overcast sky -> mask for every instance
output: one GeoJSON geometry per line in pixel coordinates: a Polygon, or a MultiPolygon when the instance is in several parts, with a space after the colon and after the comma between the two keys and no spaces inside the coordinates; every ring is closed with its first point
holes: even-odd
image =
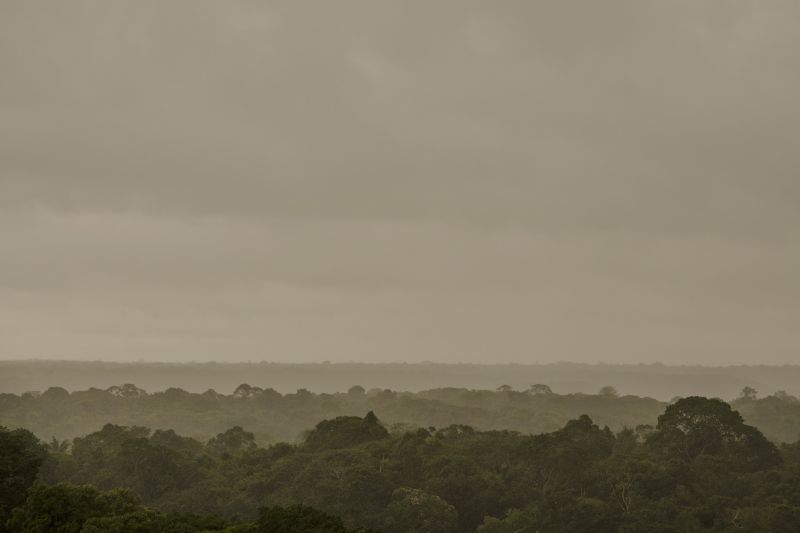
{"type": "Polygon", "coordinates": [[[81,1],[0,0],[0,358],[193,360],[527,362],[800,363],[800,2],[776,1],[564,1],[434,2],[81,1]]]}

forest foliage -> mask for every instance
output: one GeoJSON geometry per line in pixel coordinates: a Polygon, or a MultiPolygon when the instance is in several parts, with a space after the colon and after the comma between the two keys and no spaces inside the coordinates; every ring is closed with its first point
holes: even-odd
{"type": "MultiPolygon", "coordinates": [[[[507,430],[482,431],[465,424],[407,428],[389,426],[372,410],[361,416],[343,415],[320,421],[297,442],[262,446],[248,429],[236,425],[204,441],[169,430],[110,424],[73,440],[42,442],[26,429],[0,429],[0,521],[11,532],[188,531],[268,532],[299,531],[468,532],[492,533],[531,532],[790,532],[800,523],[800,443],[775,445],[725,401],[691,396],[666,405],[652,425],[631,426],[615,431],[585,415],[574,417],[557,430],[537,434],[507,430]]],[[[357,389],[351,395],[368,396],[357,389]]]]}
{"type": "MultiPolygon", "coordinates": [[[[510,430],[525,433],[555,432],[570,420],[587,413],[598,425],[608,426],[614,431],[645,424],[653,424],[669,403],[646,397],[619,395],[613,387],[603,387],[595,394],[555,394],[546,384],[533,384],[517,391],[506,385],[493,390],[441,388],[413,393],[353,386],[345,393],[314,393],[304,388],[284,395],[270,388],[241,384],[229,395],[210,390],[203,393],[192,393],[175,387],[151,394],[131,383],[102,390],[97,388],[70,392],[60,387],[51,387],[42,393],[0,394],[0,425],[27,428],[42,439],[70,439],[96,431],[108,423],[127,426],[142,426],[154,429],[173,429],[179,434],[205,441],[233,426],[243,427],[254,433],[257,443],[298,442],[318,421],[343,416],[362,416],[369,411],[374,411],[388,428],[405,429],[467,425],[480,430],[510,430]]],[[[794,442],[800,435],[800,400],[782,391],[760,399],[752,388],[746,388],[732,403],[748,423],[755,426],[774,442],[794,442]]]]}

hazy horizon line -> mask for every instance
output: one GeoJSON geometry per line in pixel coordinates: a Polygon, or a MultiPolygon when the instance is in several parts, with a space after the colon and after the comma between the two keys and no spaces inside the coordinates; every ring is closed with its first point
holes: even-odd
{"type": "Polygon", "coordinates": [[[512,366],[561,366],[612,367],[616,366],[645,367],[663,367],[724,368],[747,367],[800,367],[800,363],[761,363],[755,364],[741,363],[719,364],[685,363],[639,362],[592,362],[566,361],[536,362],[455,362],[423,361],[391,361],[381,362],[359,361],[331,361],[327,360],[298,362],[294,361],[262,360],[223,361],[213,360],[186,360],[180,361],[148,360],[69,359],[47,358],[23,358],[19,359],[0,359],[0,364],[15,363],[67,363],[84,364],[97,363],[117,365],[170,365],[174,366],[189,365],[219,365],[223,366],[246,365],[318,366],[331,365],[341,366],[350,365],[375,366],[395,366],[400,365],[415,366],[485,366],[489,367],[512,366]]]}

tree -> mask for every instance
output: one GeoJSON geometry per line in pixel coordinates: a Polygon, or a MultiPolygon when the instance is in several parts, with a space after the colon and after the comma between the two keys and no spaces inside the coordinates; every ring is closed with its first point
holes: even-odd
{"type": "Polygon", "coordinates": [[[355,397],[363,397],[366,393],[365,388],[359,385],[355,385],[351,387],[350,387],[347,392],[348,396],[355,397]]]}
{"type": "Polygon", "coordinates": [[[796,403],[800,402],[797,397],[790,394],[783,390],[780,390],[775,392],[772,396],[784,402],[791,403],[796,403]]]}
{"type": "Polygon", "coordinates": [[[131,427],[106,424],[101,430],[73,440],[71,456],[77,466],[77,479],[70,479],[70,481],[82,483],[94,482],[102,491],[120,485],[121,477],[116,468],[119,464],[118,457],[126,443],[133,440],[147,440],[151,431],[147,428],[136,426],[131,427]]]}
{"type": "Polygon", "coordinates": [[[618,396],[618,391],[612,386],[609,385],[605,386],[600,389],[598,394],[602,396],[610,397],[614,397],[618,396]]]}
{"type": "Polygon", "coordinates": [[[212,516],[202,516],[184,513],[178,514],[174,513],[166,514],[147,508],[142,508],[123,514],[112,514],[105,516],[94,517],[87,519],[79,533],[186,533],[223,531],[227,533],[255,533],[255,524],[243,524],[231,527],[226,527],[226,521],[220,517],[212,516]]]}
{"type": "Polygon", "coordinates": [[[0,527],[7,520],[9,511],[24,501],[26,491],[33,485],[40,467],[47,456],[46,450],[32,433],[24,429],[9,430],[4,427],[0,426],[0,527]]]}
{"type": "Polygon", "coordinates": [[[113,386],[106,389],[106,392],[116,397],[136,399],[137,398],[142,398],[147,396],[147,391],[137,387],[133,384],[124,384],[121,386],[113,386]]]}
{"type": "Polygon", "coordinates": [[[552,395],[553,393],[552,389],[548,385],[542,384],[534,384],[526,391],[530,394],[537,395],[552,395]]]}
{"type": "MultiPolygon", "coordinates": [[[[585,532],[666,533],[710,531],[795,532],[800,515],[800,443],[782,446],[781,452],[744,419],[771,420],[793,439],[800,406],[776,397],[734,403],[742,408],[742,415],[720,400],[697,397],[681,399],[669,406],[655,400],[626,396],[622,401],[581,394],[534,399],[523,393],[446,388],[413,394],[355,399],[343,393],[310,395],[305,403],[292,394],[262,405],[266,392],[251,400],[225,396],[217,400],[190,393],[179,393],[184,400],[169,403],[161,392],[134,399],[76,392],[65,399],[76,411],[118,416],[117,408],[166,425],[160,408],[190,414],[181,430],[220,420],[257,422],[259,418],[284,417],[309,426],[325,413],[340,414],[365,403],[396,419],[409,420],[405,431],[389,433],[373,411],[363,416],[343,416],[320,421],[303,444],[284,443],[261,449],[252,434],[237,426],[203,443],[170,430],[112,425],[75,440],[71,451],[55,440],[47,452],[30,432],[0,430],[0,492],[8,498],[10,486],[17,502],[0,502],[13,532],[96,533],[155,533],[317,531],[340,533],[358,525],[377,526],[388,533],[476,531],[483,533],[585,532]],[[229,525],[222,517],[256,517],[263,502],[283,507],[266,509],[258,522],[229,525]],[[32,449],[46,458],[22,477],[17,470],[32,449]],[[539,412],[558,430],[544,433],[527,424],[539,412]],[[214,513],[217,518],[165,514],[161,510],[214,513]],[[592,413],[594,419],[628,428],[616,433],[580,413],[592,413]],[[479,429],[488,425],[524,431],[479,429]],[[639,422],[659,418],[657,428],[639,422]],[[113,487],[127,487],[127,491],[98,492],[113,487]],[[58,485],[65,481],[95,486],[58,485]],[[418,429],[432,423],[443,429],[418,429]],[[562,425],[559,417],[573,418],[562,425]]],[[[35,419],[36,409],[56,414],[67,410],[51,399],[0,394],[0,414],[11,423],[35,419]],[[31,409],[23,416],[13,409],[23,403],[31,409]]]]}
{"type": "Polygon", "coordinates": [[[663,453],[691,461],[703,454],[718,456],[728,461],[730,467],[746,470],[756,470],[768,468],[782,462],[777,448],[764,437],[756,428],[744,424],[741,415],[722,400],[699,397],[687,397],[669,406],[658,419],[657,430],[649,439],[647,444],[663,453]]]}
{"type": "Polygon", "coordinates": [[[612,532],[616,530],[616,522],[613,511],[607,503],[597,498],[578,497],[560,506],[548,506],[541,519],[541,531],[558,531],[582,533],[595,532],[612,532]]]}
{"type": "Polygon", "coordinates": [[[384,530],[388,533],[448,533],[456,530],[458,523],[458,514],[454,507],[441,498],[418,489],[401,487],[395,490],[385,513],[385,526],[384,530]]]}
{"type": "Polygon", "coordinates": [[[485,517],[483,524],[477,529],[477,533],[535,533],[538,529],[537,524],[540,523],[539,511],[537,505],[533,504],[523,509],[510,509],[502,519],[491,517],[485,517]]]}
{"type": "Polygon", "coordinates": [[[153,533],[165,531],[164,517],[154,510],[145,508],[124,514],[114,514],[107,516],[101,516],[88,518],[80,529],[80,533],[153,533]]]}
{"type": "Polygon", "coordinates": [[[184,464],[179,453],[172,449],[154,444],[148,440],[141,438],[126,441],[109,463],[108,473],[110,474],[112,482],[105,486],[112,487],[125,487],[131,489],[147,503],[152,503],[162,496],[175,492],[186,486],[194,476],[197,469],[196,465],[192,463],[184,464]]]}
{"type": "Polygon", "coordinates": [[[380,423],[374,413],[370,410],[364,418],[349,416],[338,417],[332,420],[325,420],[321,422],[307,435],[305,443],[310,449],[328,449],[343,448],[375,440],[380,440],[388,437],[389,433],[380,423]]]}
{"type": "Polygon", "coordinates": [[[629,428],[625,428],[616,434],[616,438],[613,447],[613,453],[617,455],[630,455],[636,452],[640,444],[635,431],[629,428]]]}
{"type": "Polygon", "coordinates": [[[191,398],[191,393],[181,388],[173,387],[169,387],[159,396],[168,402],[178,402],[187,400],[191,398]]]}
{"type": "Polygon", "coordinates": [[[69,396],[69,392],[65,389],[61,387],[50,387],[42,394],[41,398],[45,400],[56,401],[56,402],[68,400],[69,396]]]}
{"type": "Polygon", "coordinates": [[[602,429],[586,415],[582,415],[577,419],[571,420],[561,429],[553,433],[536,436],[532,439],[529,459],[539,472],[536,483],[541,494],[546,494],[558,489],[559,484],[570,484],[579,482],[585,475],[591,465],[598,461],[608,458],[613,452],[615,441],[614,435],[607,427],[602,429]]]}
{"type": "Polygon", "coordinates": [[[169,449],[174,451],[186,453],[192,455],[199,454],[203,449],[203,444],[194,439],[178,435],[173,429],[165,430],[156,429],[153,433],[149,440],[151,444],[169,449]]]}
{"type": "Polygon", "coordinates": [[[310,532],[321,533],[349,533],[353,530],[346,529],[340,518],[327,514],[314,508],[302,505],[295,505],[284,508],[278,507],[261,508],[257,524],[257,533],[306,533],[310,532]]]}
{"type": "Polygon", "coordinates": [[[251,398],[260,395],[263,391],[261,388],[249,385],[250,384],[240,384],[234,391],[233,396],[239,398],[251,398]]]}
{"type": "Polygon", "coordinates": [[[70,441],[65,439],[66,440],[59,440],[53,436],[51,441],[45,445],[46,449],[51,453],[59,453],[64,454],[69,450],[70,446],[70,441]]]}
{"type": "Polygon", "coordinates": [[[742,390],[740,394],[739,398],[743,400],[753,400],[757,399],[757,390],[749,386],[745,386],[742,390]]]}
{"type": "Polygon", "coordinates": [[[13,510],[12,518],[8,522],[9,531],[23,533],[79,533],[89,518],[128,514],[143,510],[141,503],[133,494],[125,490],[118,490],[102,493],[93,487],[58,484],[53,486],[35,485],[28,493],[22,505],[13,510]]]}
{"type": "Polygon", "coordinates": [[[234,426],[228,430],[213,437],[206,445],[207,450],[214,455],[221,457],[228,457],[239,453],[242,451],[256,448],[255,439],[254,434],[246,431],[239,426],[234,426]]]}
{"type": "MultiPolygon", "coordinates": [[[[14,510],[12,518],[8,523],[9,531],[15,533],[187,533],[203,531],[222,531],[226,525],[225,520],[215,516],[200,516],[186,513],[166,515],[143,506],[138,498],[123,488],[102,493],[93,487],[63,484],[49,485],[40,485],[33,486],[22,505],[14,510]]],[[[247,529],[239,529],[244,533],[247,529]]]]}

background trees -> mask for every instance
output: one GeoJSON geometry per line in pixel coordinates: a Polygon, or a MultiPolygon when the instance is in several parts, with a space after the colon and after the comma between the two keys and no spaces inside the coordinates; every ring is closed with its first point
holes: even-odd
{"type": "MultiPolygon", "coordinates": [[[[48,443],[54,437],[60,442],[95,432],[106,424],[130,427],[138,426],[173,432],[205,442],[237,425],[253,434],[255,443],[296,442],[320,421],[351,416],[363,417],[365,412],[374,411],[389,428],[444,427],[454,424],[467,425],[480,430],[511,430],[535,434],[557,430],[570,420],[586,413],[596,423],[616,431],[643,425],[654,425],[668,404],[651,398],[608,394],[556,394],[546,384],[538,383],[523,390],[472,390],[464,388],[441,388],[412,393],[382,390],[365,391],[357,385],[347,392],[331,394],[317,394],[304,390],[289,394],[281,394],[270,388],[241,384],[232,395],[210,391],[198,394],[175,388],[157,393],[148,393],[130,384],[103,390],[95,389],[71,392],[56,386],[39,395],[0,394],[0,426],[24,427],[48,443]]],[[[757,427],[774,442],[794,442],[800,435],[800,401],[787,393],[780,392],[761,398],[738,398],[732,402],[747,424],[757,427]]]]}

